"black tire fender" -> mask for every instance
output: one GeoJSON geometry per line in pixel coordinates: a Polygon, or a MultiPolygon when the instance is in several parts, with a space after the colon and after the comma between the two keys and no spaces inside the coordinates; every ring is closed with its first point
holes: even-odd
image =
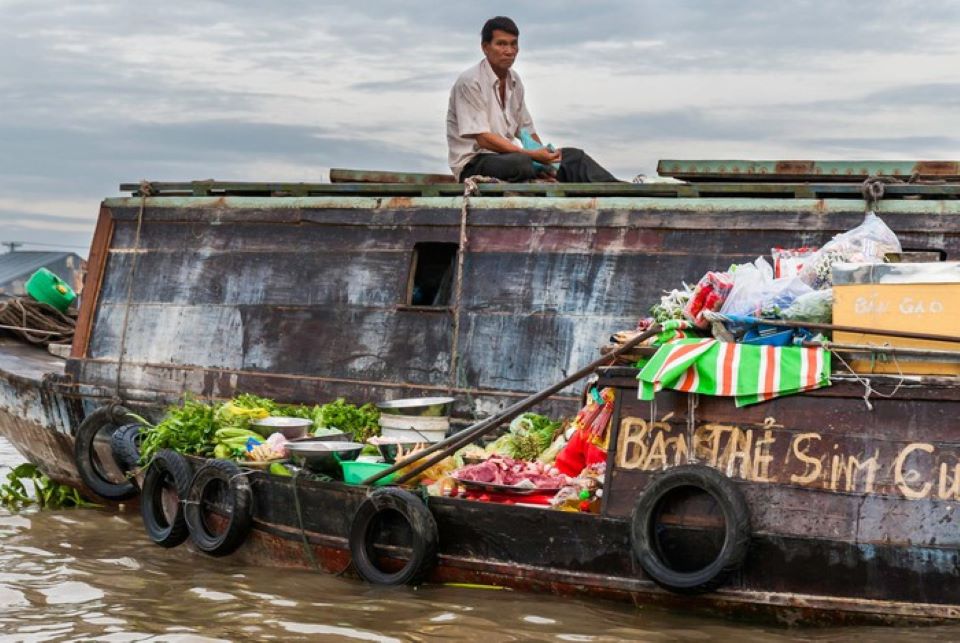
{"type": "Polygon", "coordinates": [[[677,593],[690,594],[709,592],[723,585],[731,575],[742,568],[747,554],[751,534],[749,510],[742,493],[735,482],[716,469],[704,465],[692,464],[667,469],[652,480],[636,503],[631,520],[631,544],[635,557],[646,574],[661,587],[677,593]],[[673,491],[682,487],[694,487],[709,493],[717,503],[724,519],[724,542],[717,557],[704,568],[691,572],[683,572],[672,569],[660,556],[654,533],[656,512],[662,500],[673,491]]]}
{"type": "Polygon", "coordinates": [[[353,565],[360,576],[369,583],[380,585],[415,585],[420,583],[436,564],[438,545],[438,529],[434,517],[421,498],[408,491],[393,487],[383,487],[376,489],[367,496],[359,506],[352,521],[349,538],[349,543],[353,565]],[[408,524],[412,532],[412,550],[411,557],[403,568],[393,573],[384,572],[376,566],[372,542],[374,521],[382,512],[394,511],[400,514],[408,524]]]}
{"type": "MultiPolygon", "coordinates": [[[[92,492],[104,499],[118,501],[127,500],[137,495],[138,491],[135,481],[129,478],[121,482],[110,481],[95,462],[95,441],[98,434],[105,430],[115,432],[119,427],[137,421],[127,409],[119,405],[108,405],[97,409],[87,416],[79,426],[76,433],[74,454],[76,467],[82,480],[92,492]]],[[[116,462],[118,470],[123,470],[123,466],[116,462]]]]}
{"type": "Polygon", "coordinates": [[[169,449],[162,449],[154,455],[146,469],[141,495],[141,513],[146,533],[154,543],[167,548],[174,547],[184,542],[189,537],[189,531],[186,523],[183,500],[187,497],[192,477],[192,467],[185,457],[169,449]]]}
{"type": "Polygon", "coordinates": [[[230,460],[210,460],[196,470],[191,481],[185,504],[185,517],[192,541],[198,549],[212,556],[224,556],[233,552],[243,543],[252,527],[253,497],[249,480],[237,464],[230,460]],[[224,492],[223,499],[223,509],[227,512],[226,523],[222,531],[214,532],[206,522],[204,505],[214,485],[222,485],[224,492]]]}
{"type": "Polygon", "coordinates": [[[136,470],[139,466],[140,455],[139,446],[141,425],[135,423],[122,426],[111,435],[111,450],[114,459],[124,473],[136,470]]]}

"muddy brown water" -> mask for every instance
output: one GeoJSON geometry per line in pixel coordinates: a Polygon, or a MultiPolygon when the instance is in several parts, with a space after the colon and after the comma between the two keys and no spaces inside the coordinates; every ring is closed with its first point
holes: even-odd
{"type": "MultiPolygon", "coordinates": [[[[100,510],[27,511],[15,516],[0,508],[0,636],[7,641],[154,641],[321,640],[398,641],[418,640],[483,641],[533,640],[556,641],[796,641],[935,641],[960,639],[960,626],[905,628],[786,628],[741,623],[689,614],[594,600],[577,600],[499,590],[436,586],[415,589],[374,588],[354,580],[307,572],[252,567],[203,556],[184,547],[168,550],[153,546],[144,535],[139,514],[100,510]]],[[[23,458],[0,438],[0,479],[23,458]]]]}

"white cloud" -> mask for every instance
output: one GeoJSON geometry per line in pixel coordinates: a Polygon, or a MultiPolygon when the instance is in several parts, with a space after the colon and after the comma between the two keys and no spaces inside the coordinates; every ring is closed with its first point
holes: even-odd
{"type": "Polygon", "coordinates": [[[499,12],[514,16],[520,24],[522,49],[519,65],[539,129],[557,144],[582,146],[622,176],[652,171],[659,157],[841,158],[958,157],[955,116],[960,96],[954,75],[960,66],[960,2],[940,2],[916,12],[900,1],[851,0],[845,3],[679,0],[669,5],[654,0],[532,3],[372,2],[144,2],[134,6],[118,0],[68,4],[58,0],[0,1],[0,144],[7,154],[0,162],[4,236],[12,231],[59,230],[65,239],[88,239],[77,226],[92,229],[99,197],[115,194],[117,183],[141,179],[316,180],[329,166],[445,171],[443,122],[449,85],[461,70],[479,59],[479,29],[484,19],[499,12]]]}

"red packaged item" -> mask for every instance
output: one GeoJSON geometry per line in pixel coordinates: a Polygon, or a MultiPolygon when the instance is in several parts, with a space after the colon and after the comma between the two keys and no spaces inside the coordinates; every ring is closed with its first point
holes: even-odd
{"type": "Polygon", "coordinates": [[[684,308],[684,316],[696,326],[702,329],[709,327],[709,323],[703,316],[704,311],[716,312],[720,309],[733,287],[733,277],[727,272],[709,272],[700,279],[695,287],[688,303],[684,308]]]}
{"type": "Polygon", "coordinates": [[[804,263],[816,253],[818,249],[815,247],[804,247],[792,249],[787,249],[776,247],[771,250],[774,266],[774,278],[778,279],[784,277],[794,277],[799,275],[804,263]]]}
{"type": "Polygon", "coordinates": [[[574,422],[576,430],[570,440],[556,458],[555,466],[565,475],[576,476],[587,466],[604,462],[606,461],[609,437],[607,430],[612,415],[615,402],[615,389],[607,387],[599,391],[592,388],[586,405],[579,411],[574,422]]]}

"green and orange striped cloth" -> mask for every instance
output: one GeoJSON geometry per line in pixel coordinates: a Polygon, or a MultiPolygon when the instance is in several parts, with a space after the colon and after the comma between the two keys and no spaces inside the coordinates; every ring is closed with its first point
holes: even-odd
{"type": "Polygon", "coordinates": [[[781,396],[824,387],[830,385],[830,353],[822,348],[780,347],[722,342],[711,338],[683,339],[663,345],[639,372],[639,400],[652,400],[656,392],[664,388],[710,395],[735,397],[737,407],[753,404],[781,396]]]}

